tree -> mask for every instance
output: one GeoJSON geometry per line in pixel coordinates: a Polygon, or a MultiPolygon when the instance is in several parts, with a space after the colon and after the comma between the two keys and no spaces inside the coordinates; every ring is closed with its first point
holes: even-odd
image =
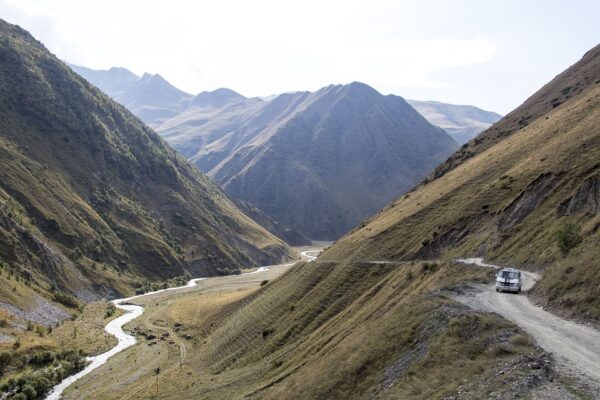
{"type": "Polygon", "coordinates": [[[575,222],[569,219],[564,220],[556,231],[556,236],[557,244],[562,254],[565,255],[569,253],[569,251],[580,243],[582,239],[581,236],[581,227],[575,222]]]}

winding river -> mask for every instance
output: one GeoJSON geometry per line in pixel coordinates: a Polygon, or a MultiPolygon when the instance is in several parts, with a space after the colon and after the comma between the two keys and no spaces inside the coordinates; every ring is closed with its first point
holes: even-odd
{"type": "MultiPolygon", "coordinates": [[[[52,388],[45,398],[47,400],[56,400],[60,399],[62,394],[68,387],[81,378],[106,363],[111,357],[120,352],[135,344],[137,339],[134,336],[123,330],[123,326],[137,318],[144,313],[144,308],[138,305],[130,304],[131,301],[144,296],[148,296],[167,291],[174,291],[196,286],[198,281],[212,278],[196,278],[190,280],[187,284],[183,286],[164,289],[127,298],[113,300],[112,302],[118,308],[125,311],[123,315],[109,322],[105,327],[106,332],[116,337],[118,341],[117,345],[108,351],[99,355],[88,358],[89,364],[81,371],[64,379],[52,388]]],[[[320,250],[312,249],[300,252],[302,259],[309,262],[315,259],[320,250]]],[[[243,275],[255,274],[268,271],[270,267],[260,267],[254,271],[242,274],[243,275]]]]}

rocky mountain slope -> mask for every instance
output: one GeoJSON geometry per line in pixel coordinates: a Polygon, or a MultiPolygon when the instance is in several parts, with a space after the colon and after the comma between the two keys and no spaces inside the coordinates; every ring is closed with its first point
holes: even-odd
{"type": "MultiPolygon", "coordinates": [[[[259,113],[266,104],[263,100],[256,98],[246,98],[228,89],[218,89],[212,92],[203,92],[197,95],[188,109],[156,127],[157,132],[166,139],[169,144],[187,158],[193,158],[205,146],[217,141],[242,126],[249,120],[259,113]]],[[[207,172],[207,167],[202,169],[207,172]]]]}
{"type": "Polygon", "coordinates": [[[6,273],[0,274],[0,279],[22,279],[41,290],[58,290],[72,293],[85,300],[132,292],[132,286],[141,279],[165,279],[188,274],[199,275],[231,272],[245,266],[274,263],[292,258],[292,254],[287,246],[240,211],[217,186],[174,151],[157,135],[129,112],[87,82],[51,54],[27,32],[0,20],[0,262],[6,273]]]}
{"type": "Polygon", "coordinates": [[[456,148],[455,142],[443,131],[432,126],[399,96],[384,96],[362,83],[353,83],[348,85],[332,85],[313,93],[305,92],[283,94],[268,102],[257,99],[237,99],[212,108],[187,112],[157,128],[171,144],[224,188],[232,197],[251,203],[286,226],[296,229],[313,239],[332,240],[346,232],[359,221],[414,185],[456,148]]]}
{"type": "Polygon", "coordinates": [[[186,109],[194,97],[176,88],[159,75],[146,73],[139,77],[126,69],[113,67],[108,70],[96,70],[74,65],[69,65],[73,70],[121,104],[151,127],[155,127],[165,120],[174,116],[186,109]]]}
{"type": "Polygon", "coordinates": [[[461,145],[469,141],[503,117],[499,114],[468,105],[456,105],[433,101],[406,100],[413,107],[431,123],[445,130],[454,139],[461,145]]]}
{"type": "Polygon", "coordinates": [[[301,392],[306,398],[388,399],[546,398],[547,393],[581,394],[566,380],[556,378],[552,358],[533,345],[532,338],[498,315],[478,312],[451,301],[451,293],[461,292],[464,282],[489,281],[495,272],[454,263],[456,256],[481,256],[499,263],[543,270],[542,280],[534,290],[534,295],[557,311],[600,322],[600,257],[598,173],[600,156],[600,45],[499,122],[465,146],[412,191],[394,201],[325,251],[315,262],[295,266],[278,279],[262,286],[256,293],[207,314],[203,323],[185,328],[194,336],[194,365],[187,377],[177,378],[163,390],[183,398],[290,398],[301,392]]]}

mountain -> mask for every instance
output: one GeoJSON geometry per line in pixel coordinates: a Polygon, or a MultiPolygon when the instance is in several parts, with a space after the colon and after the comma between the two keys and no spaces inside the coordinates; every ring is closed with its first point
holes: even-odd
{"type": "MultiPolygon", "coordinates": [[[[63,290],[86,300],[132,292],[134,284],[142,280],[160,280],[185,275],[201,275],[234,272],[243,267],[276,263],[294,257],[287,246],[240,211],[228,197],[203,174],[184,160],[155,133],[128,111],[83,79],[50,53],[27,32],[0,20],[0,234],[0,264],[39,290],[63,290]]],[[[130,75],[120,70],[110,70],[125,80],[131,79],[130,75]]],[[[8,274],[0,274],[0,280],[9,279],[8,274]]]]}
{"type": "Polygon", "coordinates": [[[456,149],[456,143],[443,131],[432,126],[400,97],[383,95],[361,82],[345,85],[331,85],[313,93],[305,92],[283,94],[268,102],[257,99],[239,99],[213,107],[187,111],[156,128],[170,144],[211,177],[232,197],[252,204],[285,226],[298,230],[312,239],[333,240],[345,233],[361,220],[415,184],[456,149]]]}
{"type": "Polygon", "coordinates": [[[140,77],[124,68],[111,68],[107,70],[96,70],[74,65],[69,65],[73,70],[128,109],[151,127],[158,125],[163,121],[176,115],[186,108],[194,97],[176,88],[159,75],[146,73],[140,77]]]}
{"type": "Polygon", "coordinates": [[[429,101],[407,100],[407,102],[429,121],[430,123],[443,129],[461,145],[472,139],[480,133],[502,118],[499,114],[468,105],[456,105],[433,101],[429,101]]]}
{"type": "Polygon", "coordinates": [[[213,92],[203,92],[197,95],[186,110],[162,123],[155,128],[171,146],[177,150],[188,159],[192,157],[203,147],[214,142],[238,128],[255,115],[265,106],[266,102],[256,98],[247,99],[240,95],[227,89],[219,89],[213,92]]]}
{"type": "MultiPolygon", "coordinates": [[[[469,266],[454,261],[456,257],[480,256],[491,262],[539,271],[543,277],[533,290],[534,297],[554,311],[598,323],[600,319],[600,63],[600,45],[493,126],[458,151],[411,191],[401,196],[332,245],[313,263],[297,264],[279,278],[260,287],[255,293],[212,311],[201,324],[192,322],[185,332],[194,336],[190,372],[173,385],[162,388],[165,397],[192,398],[238,398],[261,399],[301,398],[386,399],[548,398],[550,393],[570,399],[570,385],[563,386],[563,370],[556,370],[553,357],[542,351],[531,336],[497,314],[472,310],[452,298],[470,292],[465,283],[493,281],[494,270],[469,266]]],[[[594,352],[591,344],[584,352],[594,352]]]]}
{"type": "Polygon", "coordinates": [[[291,246],[308,246],[312,244],[311,240],[298,231],[287,227],[270,217],[252,204],[238,200],[234,201],[238,208],[264,228],[291,246]]]}
{"type": "Polygon", "coordinates": [[[362,259],[366,254],[373,259],[400,260],[482,256],[503,264],[528,266],[533,269],[544,269],[544,274],[535,291],[540,300],[556,310],[581,318],[600,320],[600,235],[600,131],[596,128],[600,122],[600,45],[587,52],[581,60],[559,75],[496,124],[462,147],[412,191],[393,202],[340,241],[324,254],[324,259],[362,259]]]}

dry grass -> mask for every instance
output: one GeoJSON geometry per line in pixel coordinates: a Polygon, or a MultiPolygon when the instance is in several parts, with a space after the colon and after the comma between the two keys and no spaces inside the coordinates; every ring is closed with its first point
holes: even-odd
{"type": "Polygon", "coordinates": [[[76,320],[66,320],[54,329],[51,335],[49,335],[58,347],[69,348],[74,348],[82,350],[88,355],[95,355],[106,351],[113,347],[117,342],[115,337],[105,332],[104,327],[108,322],[122,314],[122,310],[117,310],[113,316],[107,318],[106,314],[107,302],[98,302],[85,305],[83,313],[77,315],[76,320]]]}
{"type": "Polygon", "coordinates": [[[142,336],[139,344],[116,356],[113,361],[84,379],[67,392],[67,400],[83,392],[102,398],[153,398],[156,390],[153,370],[158,366],[164,371],[159,378],[159,398],[166,399],[278,398],[363,398],[370,395],[381,396],[387,393],[381,385],[384,372],[405,355],[418,341],[437,349],[431,355],[415,361],[410,372],[394,380],[394,387],[420,394],[413,398],[435,398],[453,391],[454,386],[442,378],[450,376],[456,382],[501,360],[509,360],[532,348],[528,346],[510,353],[491,356],[490,345],[484,343],[500,331],[508,329],[518,333],[516,328],[500,318],[474,313],[431,293],[440,288],[446,288],[464,280],[483,281],[488,279],[488,271],[469,268],[456,264],[439,264],[425,268],[421,263],[405,263],[397,265],[309,263],[292,268],[288,273],[261,287],[262,278],[253,280],[251,286],[207,282],[205,287],[186,293],[168,294],[145,299],[146,314],[130,328],[159,336],[170,329],[176,335],[151,346],[142,336]],[[457,322],[446,328],[449,319],[441,309],[460,313],[457,322]],[[185,347],[185,360],[179,369],[179,340],[185,347]],[[463,338],[475,325],[480,333],[467,340],[463,338]],[[422,388],[425,382],[434,382],[427,391],[422,388]],[[428,324],[434,324],[436,329],[427,329],[428,324]]]}

